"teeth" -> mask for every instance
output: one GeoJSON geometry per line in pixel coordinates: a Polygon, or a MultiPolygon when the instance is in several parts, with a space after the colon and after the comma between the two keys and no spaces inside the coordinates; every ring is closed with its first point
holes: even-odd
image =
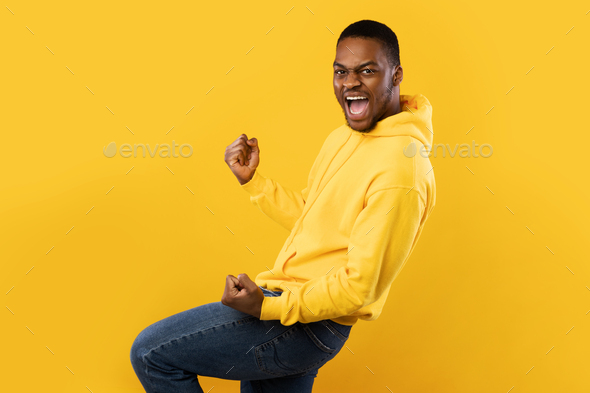
{"type": "MultiPolygon", "coordinates": [[[[358,96],[350,96],[345,98],[348,100],[356,100],[367,99],[366,97],[358,96]]],[[[362,111],[358,112],[351,111],[353,110],[349,108],[349,109],[352,114],[358,114],[362,113],[362,111]]]]}

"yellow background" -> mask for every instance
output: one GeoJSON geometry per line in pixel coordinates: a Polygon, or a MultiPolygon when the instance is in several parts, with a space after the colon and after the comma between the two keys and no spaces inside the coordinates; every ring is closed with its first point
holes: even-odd
{"type": "MultiPolygon", "coordinates": [[[[408,264],[393,285],[382,316],[374,322],[359,322],[341,353],[319,371],[314,392],[587,392],[590,342],[590,270],[588,255],[589,190],[587,166],[590,15],[588,2],[434,2],[181,2],[8,2],[0,11],[1,100],[0,271],[2,348],[0,390],[8,392],[143,392],[129,361],[130,345],[144,327],[175,313],[222,298],[226,274],[248,273],[252,277],[273,262],[288,232],[256,210],[223,160],[225,148],[242,133],[258,138],[261,150],[260,172],[293,189],[303,189],[311,165],[326,136],[345,121],[333,93],[332,76],[336,41],[343,28],[360,19],[373,19],[389,25],[398,35],[404,76],[401,94],[423,93],[432,103],[435,144],[490,143],[494,150],[491,158],[432,158],[438,188],[437,205],[408,264]],[[106,158],[101,150],[110,143],[171,144],[192,144],[191,158],[106,158]]],[[[201,377],[203,390],[217,392],[239,391],[238,382],[201,377]]]]}

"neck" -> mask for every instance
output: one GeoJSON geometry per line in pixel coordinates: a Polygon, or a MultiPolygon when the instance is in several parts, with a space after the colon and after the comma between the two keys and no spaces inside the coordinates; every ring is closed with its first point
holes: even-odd
{"type": "Polygon", "coordinates": [[[393,98],[388,106],[386,111],[385,112],[381,117],[379,120],[385,119],[386,118],[397,114],[401,112],[400,97],[398,93],[394,92],[393,98]]]}

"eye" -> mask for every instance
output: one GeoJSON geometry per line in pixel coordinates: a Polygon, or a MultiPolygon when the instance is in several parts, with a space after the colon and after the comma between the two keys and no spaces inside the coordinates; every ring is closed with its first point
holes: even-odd
{"type": "Polygon", "coordinates": [[[366,68],[368,69],[363,69],[363,71],[369,71],[371,74],[374,73],[374,70],[370,69],[366,68]]]}
{"type": "Polygon", "coordinates": [[[342,75],[338,73],[340,72],[345,72],[341,70],[335,70],[335,74],[340,75],[342,75]]]}

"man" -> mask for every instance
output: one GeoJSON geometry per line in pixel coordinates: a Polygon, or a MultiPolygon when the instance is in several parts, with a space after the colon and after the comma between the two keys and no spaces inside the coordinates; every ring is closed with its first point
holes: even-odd
{"type": "Polygon", "coordinates": [[[432,145],[431,105],[423,95],[400,95],[399,86],[403,79],[397,36],[385,25],[371,20],[362,20],[348,26],[338,39],[334,64],[334,93],[344,112],[346,123],[328,135],[310,171],[306,188],[300,192],[290,190],[259,173],[260,149],[257,139],[242,135],[226,148],[225,161],[256,207],[291,232],[271,269],[258,274],[253,282],[246,274],[227,276],[222,301],[200,306],[169,317],[147,328],[136,338],[130,354],[134,368],[147,392],[202,391],[197,379],[198,375],[241,380],[241,392],[310,392],[319,368],[336,356],[347,340],[352,327],[358,320],[374,320],[380,315],[392,283],[407,261],[435,204],[435,180],[429,158],[406,153],[411,145],[432,145]]]}

